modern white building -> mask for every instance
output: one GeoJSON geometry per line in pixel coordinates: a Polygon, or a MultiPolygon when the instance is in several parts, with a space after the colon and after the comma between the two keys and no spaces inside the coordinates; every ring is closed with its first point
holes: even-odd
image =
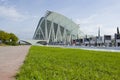
{"type": "Polygon", "coordinates": [[[58,13],[50,11],[47,11],[44,17],[41,18],[39,22],[33,37],[34,40],[43,40],[47,42],[49,44],[56,44],[54,43],[59,44],[70,44],[71,42],[71,40],[76,39],[77,39],[77,38],[79,27],[80,26],[75,23],[70,19],[69,19],[66,17],[58,13]]]}

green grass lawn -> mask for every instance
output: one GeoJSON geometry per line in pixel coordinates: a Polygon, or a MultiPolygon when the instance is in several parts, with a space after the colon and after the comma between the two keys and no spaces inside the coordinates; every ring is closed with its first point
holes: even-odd
{"type": "Polygon", "coordinates": [[[16,79],[19,80],[120,80],[120,53],[112,52],[103,52],[86,50],[74,49],[56,48],[50,47],[46,47],[32,46],[29,51],[29,53],[26,58],[24,62],[24,63],[20,69],[20,72],[16,75],[16,79]]]}

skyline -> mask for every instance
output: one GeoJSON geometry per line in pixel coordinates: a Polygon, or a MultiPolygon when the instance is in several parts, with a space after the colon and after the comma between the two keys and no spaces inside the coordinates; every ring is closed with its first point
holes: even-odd
{"type": "Polygon", "coordinates": [[[5,0],[0,0],[0,30],[3,30],[8,32],[12,32],[16,34],[20,39],[30,39],[32,38],[39,21],[39,20],[43,15],[44,17],[45,12],[48,10],[56,12],[68,17],[68,18],[72,20],[76,23],[80,25],[80,30],[85,34],[97,36],[99,27],[100,27],[101,36],[102,35],[106,34],[113,35],[117,32],[117,27],[119,27],[120,29],[120,10],[120,4],[119,6],[120,1],[118,0],[98,0],[94,1],[86,0],[74,0],[74,3],[73,0],[67,0],[63,2],[62,0],[61,1],[51,0],[52,1],[44,0],[5,0]]]}

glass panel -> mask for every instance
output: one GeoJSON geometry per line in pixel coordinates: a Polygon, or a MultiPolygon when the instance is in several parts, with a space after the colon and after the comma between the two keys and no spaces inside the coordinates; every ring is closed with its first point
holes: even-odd
{"type": "Polygon", "coordinates": [[[70,35],[70,31],[68,30],[66,30],[67,35],[70,35]]]}
{"type": "Polygon", "coordinates": [[[41,30],[39,34],[40,36],[40,40],[44,40],[41,30]]]}
{"type": "Polygon", "coordinates": [[[45,35],[45,20],[44,20],[41,25],[40,25],[44,35],[45,35]]]}
{"type": "Polygon", "coordinates": [[[37,32],[36,37],[35,35],[35,39],[39,39],[43,40],[43,36],[40,30],[40,28],[37,32]]]}
{"type": "Polygon", "coordinates": [[[54,25],[54,27],[55,37],[57,32],[58,26],[58,24],[54,23],[53,27],[54,25]]]}
{"type": "Polygon", "coordinates": [[[49,34],[51,25],[51,21],[47,20],[47,26],[48,36],[49,34]]]}
{"type": "Polygon", "coordinates": [[[54,38],[52,31],[50,37],[49,41],[50,43],[53,42],[53,38],[54,38]]]}
{"type": "Polygon", "coordinates": [[[61,25],[60,27],[61,34],[63,37],[64,29],[61,25]]]}

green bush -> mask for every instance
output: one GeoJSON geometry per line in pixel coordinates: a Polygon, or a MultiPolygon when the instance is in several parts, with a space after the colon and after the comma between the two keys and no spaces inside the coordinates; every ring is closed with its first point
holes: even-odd
{"type": "Polygon", "coordinates": [[[0,39],[3,44],[12,45],[17,45],[18,38],[15,34],[11,33],[3,32],[5,31],[0,31],[0,39]]]}

